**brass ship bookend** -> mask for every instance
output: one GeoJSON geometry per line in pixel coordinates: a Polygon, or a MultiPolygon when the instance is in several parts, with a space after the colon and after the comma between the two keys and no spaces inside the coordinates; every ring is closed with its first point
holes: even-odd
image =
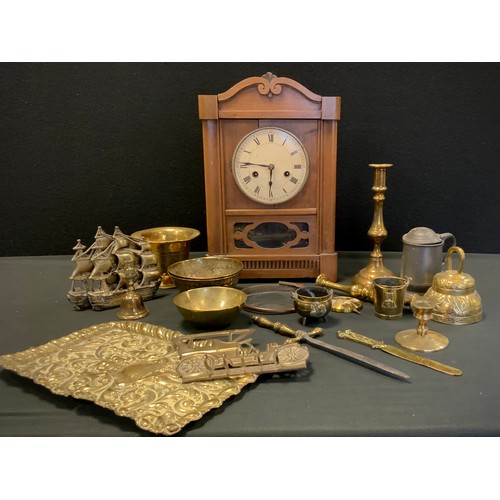
{"type": "Polygon", "coordinates": [[[137,278],[133,285],[134,291],[140,295],[143,300],[149,300],[153,298],[159,287],[161,280],[156,258],[151,249],[150,243],[144,239],[126,235],[116,226],[113,235],[108,234],[99,226],[96,233],[94,242],[88,248],[78,240],[76,245],[73,249],[75,253],[71,260],[77,265],[70,277],[72,284],[67,296],[68,300],[72,303],[75,310],[82,310],[86,309],[101,310],[118,307],[129,288],[125,274],[126,268],[132,266],[137,272],[137,278]]]}

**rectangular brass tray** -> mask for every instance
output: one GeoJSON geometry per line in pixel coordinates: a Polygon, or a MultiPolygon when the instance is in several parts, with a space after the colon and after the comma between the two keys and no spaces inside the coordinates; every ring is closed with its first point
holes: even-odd
{"type": "Polygon", "coordinates": [[[183,383],[175,370],[180,360],[173,341],[181,333],[159,326],[141,322],[120,321],[98,324],[22,352],[0,356],[0,366],[13,371],[47,388],[55,394],[89,400],[120,415],[133,419],[140,428],[156,434],[172,435],[180,431],[186,424],[199,419],[210,410],[221,406],[226,399],[239,393],[244,386],[255,381],[258,375],[254,374],[203,382],[183,383]]]}

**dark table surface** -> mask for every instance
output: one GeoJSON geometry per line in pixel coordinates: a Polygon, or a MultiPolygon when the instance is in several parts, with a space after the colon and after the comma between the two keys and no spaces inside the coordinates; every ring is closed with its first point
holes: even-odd
{"type": "MultiPolygon", "coordinates": [[[[500,279],[500,255],[467,254],[463,271],[473,276],[483,301],[484,317],[478,324],[454,326],[431,322],[430,326],[448,337],[450,342],[446,350],[422,355],[463,369],[462,377],[449,376],[349,341],[337,339],[337,330],[347,328],[394,345],[394,335],[400,330],[416,326],[416,321],[408,309],[400,320],[387,321],[375,318],[372,304],[365,303],[361,315],[331,313],[321,325],[325,330],[321,340],[364,354],[408,373],[412,383],[404,383],[315,348],[310,347],[309,368],[291,377],[262,375],[239,394],[184,428],[178,436],[500,436],[500,308],[497,303],[500,279]]],[[[70,256],[0,258],[0,270],[3,285],[0,291],[1,314],[0,354],[19,352],[92,325],[116,320],[117,309],[102,311],[74,311],[66,298],[73,266],[70,256]]],[[[133,421],[86,401],[55,395],[45,388],[8,370],[0,370],[0,436],[154,436],[137,427],[133,421]]],[[[156,299],[145,302],[151,314],[142,321],[189,333],[195,330],[183,321],[172,302],[177,289],[159,291],[156,299]]],[[[341,253],[339,261],[339,282],[350,283],[352,276],[368,263],[368,253],[341,253]]],[[[252,336],[256,344],[284,340],[273,332],[259,328],[252,336]]],[[[398,274],[400,263],[400,253],[385,253],[385,265],[398,274]]],[[[299,315],[293,314],[267,316],[300,329],[299,315]]],[[[231,328],[250,328],[252,313],[243,311],[231,328]]]]}

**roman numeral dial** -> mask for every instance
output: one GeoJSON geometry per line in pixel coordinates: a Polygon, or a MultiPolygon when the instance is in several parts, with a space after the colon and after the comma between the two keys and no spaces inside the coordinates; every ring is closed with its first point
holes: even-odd
{"type": "Polygon", "coordinates": [[[262,127],[252,131],[243,138],[235,149],[232,160],[232,171],[234,179],[240,190],[248,197],[262,204],[274,205],[286,202],[298,194],[306,184],[309,172],[309,161],[306,149],[297,137],[292,133],[281,128],[273,127],[262,127]]]}

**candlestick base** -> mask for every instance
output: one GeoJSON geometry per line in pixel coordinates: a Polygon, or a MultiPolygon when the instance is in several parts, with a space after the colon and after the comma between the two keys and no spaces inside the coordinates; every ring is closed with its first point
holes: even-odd
{"type": "Polygon", "coordinates": [[[399,332],[396,334],[395,339],[397,343],[406,348],[413,351],[432,352],[441,350],[447,347],[449,343],[449,339],[445,336],[437,332],[429,331],[424,335],[419,335],[416,329],[408,329],[399,332]]]}
{"type": "Polygon", "coordinates": [[[359,271],[354,277],[352,283],[354,285],[358,285],[366,289],[373,289],[373,280],[380,277],[395,276],[395,275],[392,271],[385,267],[381,259],[376,261],[372,261],[364,268],[359,271]]]}

